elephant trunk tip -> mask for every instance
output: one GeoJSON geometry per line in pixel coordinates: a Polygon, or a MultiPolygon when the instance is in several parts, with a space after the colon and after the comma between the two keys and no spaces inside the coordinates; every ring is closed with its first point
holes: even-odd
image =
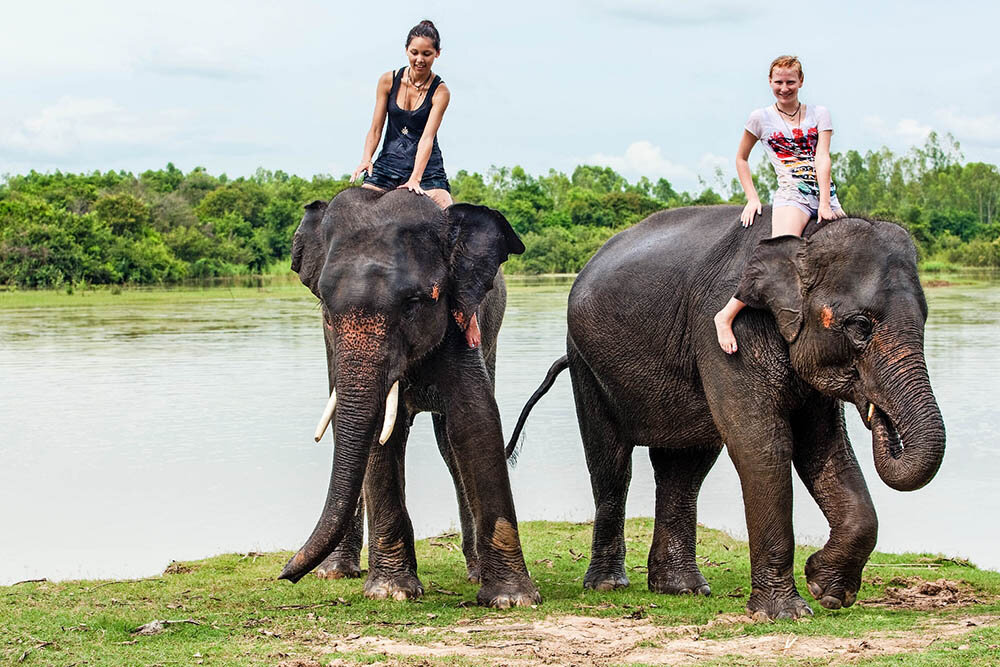
{"type": "Polygon", "coordinates": [[[293,583],[296,583],[307,574],[310,568],[304,567],[306,559],[300,551],[291,558],[277,578],[279,580],[287,580],[293,583]]]}

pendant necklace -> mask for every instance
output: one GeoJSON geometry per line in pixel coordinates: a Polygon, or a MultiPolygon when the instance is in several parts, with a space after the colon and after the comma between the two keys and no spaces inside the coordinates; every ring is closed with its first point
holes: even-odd
{"type": "MultiPolygon", "coordinates": [[[[433,76],[433,72],[429,72],[428,77],[422,82],[419,85],[414,82],[411,76],[411,70],[408,65],[406,72],[407,83],[413,87],[417,92],[417,96],[412,109],[408,109],[405,111],[414,111],[420,107],[424,96],[426,95],[427,89],[424,88],[433,76]]],[[[409,135],[410,131],[405,125],[400,132],[404,135],[409,135]]]]}

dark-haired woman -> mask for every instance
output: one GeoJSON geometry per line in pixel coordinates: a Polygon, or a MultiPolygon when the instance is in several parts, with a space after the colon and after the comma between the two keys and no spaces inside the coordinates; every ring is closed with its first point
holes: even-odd
{"type": "MultiPolygon", "coordinates": [[[[450,100],[450,90],[431,69],[440,54],[440,36],[432,21],[424,20],[411,29],[406,38],[405,51],[409,66],[384,73],[378,81],[375,107],[371,126],[365,140],[362,159],[352,176],[352,182],[365,172],[363,187],[384,191],[395,188],[405,188],[420,195],[427,195],[443,209],[453,203],[436,134],[450,100]],[[384,126],[388,126],[381,152],[373,164],[372,158],[381,139],[384,126]]],[[[477,319],[474,314],[465,332],[469,347],[478,347],[481,337],[477,319]]]]}

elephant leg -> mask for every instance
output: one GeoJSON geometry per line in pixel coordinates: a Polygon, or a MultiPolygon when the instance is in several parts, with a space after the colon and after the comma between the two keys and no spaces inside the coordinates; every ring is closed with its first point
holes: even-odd
{"type": "Polygon", "coordinates": [[[477,584],[480,580],[480,569],[476,546],[475,524],[466,496],[459,469],[455,460],[455,455],[447,436],[446,419],[443,415],[433,413],[432,418],[436,438],[440,452],[445,461],[453,480],[459,509],[462,537],[462,548],[467,566],[467,576],[469,581],[477,584]]]}
{"type": "Polygon", "coordinates": [[[493,394],[491,382],[479,350],[467,348],[457,335],[452,342],[447,364],[440,372],[439,386],[446,408],[445,428],[475,525],[476,551],[479,559],[481,586],[476,598],[479,604],[496,607],[525,606],[539,603],[541,598],[527,571],[521,547],[508,473],[499,413],[493,394]]]}
{"type": "Polygon", "coordinates": [[[356,578],[361,576],[360,557],[363,543],[365,508],[363,494],[359,499],[358,506],[347,532],[337,547],[315,570],[316,575],[321,578],[331,579],[348,578],[356,578]]]}
{"type": "Polygon", "coordinates": [[[418,578],[412,525],[405,506],[405,485],[404,464],[409,418],[401,413],[397,418],[395,431],[385,445],[373,445],[365,474],[364,493],[368,509],[369,555],[369,572],[364,588],[365,595],[370,598],[381,599],[390,598],[401,600],[420,597],[424,591],[418,578]]]}
{"type": "Polygon", "coordinates": [[[630,583],[625,570],[626,543],[624,535],[625,505],[631,474],[633,444],[622,440],[608,410],[597,381],[578,355],[570,355],[570,368],[577,413],[595,504],[595,512],[590,563],[583,582],[584,588],[604,591],[627,587],[630,583]]]}
{"type": "Polygon", "coordinates": [[[797,591],[793,576],[794,540],[792,525],[792,496],[791,473],[792,445],[789,425],[783,421],[771,424],[763,424],[759,416],[765,408],[758,407],[753,411],[739,410],[721,426],[730,456],[740,477],[748,531],[751,567],[751,594],[746,610],[756,620],[796,618],[812,614],[812,610],[797,591]]]}
{"type": "Polygon", "coordinates": [[[656,486],[655,520],[653,538],[648,559],[648,588],[655,593],[709,595],[711,590],[695,561],[697,498],[702,483],[721,452],[721,442],[709,447],[693,447],[681,449],[650,447],[649,454],[653,467],[656,486]]]}
{"type": "Polygon", "coordinates": [[[875,546],[878,526],[876,513],[864,479],[850,444],[843,418],[842,408],[835,399],[816,395],[815,403],[794,417],[793,426],[795,441],[794,463],[798,474],[830,524],[830,536],[824,547],[810,556],[805,567],[809,591],[826,608],[835,609],[852,606],[861,584],[862,570],[875,546]]]}

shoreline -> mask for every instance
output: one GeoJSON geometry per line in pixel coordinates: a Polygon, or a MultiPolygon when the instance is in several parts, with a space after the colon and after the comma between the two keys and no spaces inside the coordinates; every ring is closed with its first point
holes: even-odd
{"type": "Polygon", "coordinates": [[[668,596],[647,590],[645,558],[653,532],[652,518],[626,521],[628,588],[602,593],[582,590],[581,578],[589,562],[590,524],[535,521],[520,524],[525,560],[544,598],[539,606],[502,610],[475,606],[476,585],[467,582],[458,533],[451,532],[417,541],[418,573],[426,593],[417,601],[369,600],[362,595],[363,579],[324,580],[311,575],[295,585],[274,579],[290,552],[226,554],[205,559],[171,563],[161,575],[135,580],[30,581],[0,588],[0,656],[7,661],[88,662],[116,665],[163,663],[274,664],[303,667],[365,663],[409,664],[675,664],[699,659],[764,661],[802,659],[862,662],[892,660],[899,664],[988,664],[1000,658],[1000,573],[979,569],[964,561],[921,554],[874,553],[863,571],[858,603],[849,609],[826,610],[809,596],[803,574],[805,560],[817,547],[796,547],[794,568],[797,587],[815,613],[804,620],[755,623],[744,612],[750,589],[748,544],[699,525],[697,563],[713,589],[712,597],[668,596]]]}
{"type": "MultiPolygon", "coordinates": [[[[311,301],[315,299],[293,273],[283,274],[237,276],[206,281],[147,285],[91,285],[51,289],[24,289],[11,286],[0,286],[0,309],[7,308],[42,306],[87,305],[93,306],[129,303],[168,303],[172,301],[254,298],[270,298],[311,301]]],[[[921,284],[926,289],[962,286],[986,286],[1000,282],[1000,271],[978,267],[962,267],[957,270],[925,271],[921,273],[921,284]]],[[[508,274],[505,278],[509,286],[536,287],[570,285],[578,274],[568,273],[548,274],[508,274]]]]}

